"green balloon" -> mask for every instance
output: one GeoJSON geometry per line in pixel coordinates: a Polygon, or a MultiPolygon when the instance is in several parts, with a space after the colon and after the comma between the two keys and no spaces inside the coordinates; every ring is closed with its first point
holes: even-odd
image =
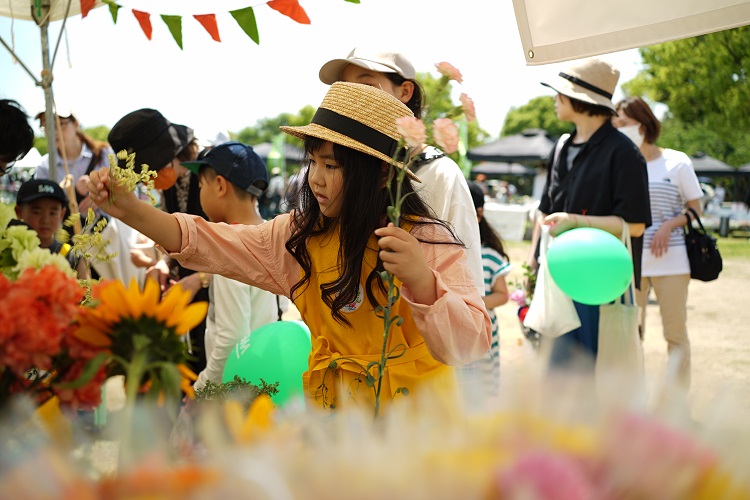
{"type": "Polygon", "coordinates": [[[633,265],[629,252],[620,239],[605,231],[594,228],[578,228],[564,232],[554,239],[547,251],[547,261],[551,277],[561,290],[575,301],[583,304],[592,305],[606,304],[615,300],[627,290],[633,275],[633,265]]]}
{"type": "Polygon", "coordinates": [[[226,362],[221,382],[231,381],[236,375],[255,385],[260,385],[260,378],[270,384],[278,382],[278,393],[272,397],[275,404],[281,406],[291,398],[303,396],[302,374],[308,369],[308,358],[311,351],[310,331],[302,321],[278,321],[263,326],[255,330],[238,342],[231,352],[226,362]]]}

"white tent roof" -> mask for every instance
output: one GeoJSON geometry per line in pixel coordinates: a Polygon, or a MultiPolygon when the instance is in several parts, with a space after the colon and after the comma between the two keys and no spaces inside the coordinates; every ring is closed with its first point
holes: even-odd
{"type": "Polygon", "coordinates": [[[19,160],[15,163],[13,168],[21,167],[30,168],[35,168],[40,164],[42,157],[41,153],[34,146],[23,158],[19,160]]]}
{"type": "MultiPolygon", "coordinates": [[[[16,19],[29,20],[33,20],[32,14],[33,0],[0,0],[0,16],[9,17],[16,19]]],[[[51,16],[50,21],[55,21],[60,20],[66,17],[66,10],[68,16],[78,15],[81,11],[80,4],[80,0],[53,0],[49,0],[51,5],[51,16]],[[69,12],[67,10],[69,4],[69,12]]],[[[97,0],[94,6],[94,8],[104,5],[101,1],[97,0]]]]}
{"type": "Polygon", "coordinates": [[[557,62],[625,50],[708,33],[750,24],[750,0],[629,0],[625,2],[618,0],[513,0],[518,27],[527,64],[536,65],[557,62]]]}

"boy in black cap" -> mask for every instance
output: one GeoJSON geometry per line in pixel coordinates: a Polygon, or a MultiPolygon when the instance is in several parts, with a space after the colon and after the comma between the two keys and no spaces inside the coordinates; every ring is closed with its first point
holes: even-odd
{"type": "Polygon", "coordinates": [[[68,199],[62,188],[56,183],[47,179],[32,179],[22,184],[17,194],[15,210],[17,218],[24,222],[36,232],[40,241],[40,247],[48,249],[53,253],[57,253],[65,257],[71,265],[78,273],[79,277],[87,276],[84,259],[77,259],[70,253],[71,245],[56,240],[56,234],[62,227],[67,213],[68,199]]]}
{"type": "MultiPolygon", "coordinates": [[[[108,140],[116,153],[124,149],[129,153],[135,153],[136,168],[145,163],[158,174],[154,181],[154,187],[162,192],[162,209],[169,213],[182,212],[207,218],[201,207],[198,178],[180,163],[196,160],[200,150],[191,127],[170,122],[158,109],[142,108],[129,113],[118,120],[109,133],[108,140]]],[[[209,301],[208,288],[211,279],[211,275],[201,275],[179,265],[176,260],[165,255],[161,260],[139,261],[137,265],[148,268],[146,276],[157,279],[164,291],[176,282],[193,294],[192,302],[209,301]]],[[[202,322],[190,331],[188,338],[193,359],[189,363],[190,368],[197,374],[207,366],[202,347],[204,343],[205,322],[202,322]]]]}
{"type": "MultiPolygon", "coordinates": [[[[199,178],[201,204],[210,221],[234,224],[257,225],[265,222],[258,210],[257,200],[268,187],[268,173],[265,164],[250,146],[237,142],[227,142],[214,147],[200,160],[182,164],[199,178]]],[[[200,372],[199,377],[193,387],[197,390],[203,388],[207,380],[217,383],[221,383],[226,360],[238,341],[254,330],[276,319],[277,304],[275,294],[215,274],[209,288],[209,307],[206,323],[205,340],[206,368],[200,372]]]]}

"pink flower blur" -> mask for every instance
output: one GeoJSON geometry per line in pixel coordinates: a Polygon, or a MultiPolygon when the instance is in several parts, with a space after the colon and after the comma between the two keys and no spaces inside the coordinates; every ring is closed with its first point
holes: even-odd
{"type": "Polygon", "coordinates": [[[433,136],[435,141],[446,154],[450,154],[457,151],[459,142],[457,126],[448,118],[438,118],[433,123],[433,136]]]}
{"type": "Polygon", "coordinates": [[[411,148],[418,148],[426,141],[427,137],[425,124],[420,120],[414,117],[401,117],[396,120],[397,129],[411,148]]]}
{"type": "Polygon", "coordinates": [[[455,80],[459,83],[462,83],[462,75],[460,71],[448,62],[441,62],[435,64],[438,71],[443,75],[447,77],[451,80],[455,80]]]}
{"type": "Polygon", "coordinates": [[[519,307],[526,305],[526,294],[524,290],[520,289],[516,289],[511,293],[509,299],[517,303],[519,307]]]}
{"type": "Polygon", "coordinates": [[[581,466],[573,458],[539,451],[529,453],[520,457],[510,466],[500,471],[497,478],[497,483],[500,498],[522,498],[556,500],[584,500],[593,498],[595,489],[594,485],[581,466]]]}
{"type": "Polygon", "coordinates": [[[459,98],[462,104],[464,114],[468,122],[476,121],[476,112],[474,103],[472,99],[466,94],[462,93],[459,98]]]}

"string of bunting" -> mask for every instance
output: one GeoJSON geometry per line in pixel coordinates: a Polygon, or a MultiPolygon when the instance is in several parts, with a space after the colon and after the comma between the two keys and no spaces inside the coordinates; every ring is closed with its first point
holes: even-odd
{"type": "MultiPolygon", "coordinates": [[[[256,44],[261,43],[255,15],[254,8],[261,5],[267,5],[273,9],[301,24],[310,24],[310,19],[298,0],[271,0],[254,6],[246,7],[228,12],[240,27],[256,44]]],[[[168,28],[178,46],[183,49],[182,34],[182,15],[176,15],[160,14],[161,18],[168,28]]],[[[191,16],[198,21],[215,41],[221,42],[218,25],[216,19],[216,13],[206,13],[191,16]]],[[[153,29],[151,21],[151,13],[138,10],[130,9],[147,38],[151,41],[153,29]]],[[[100,0],[107,4],[114,23],[117,24],[119,10],[123,7],[114,0],[100,0]]],[[[86,17],[91,9],[95,6],[97,0],[80,0],[82,18],[86,17]]],[[[352,3],[359,3],[359,0],[345,0],[352,3]]]]}

